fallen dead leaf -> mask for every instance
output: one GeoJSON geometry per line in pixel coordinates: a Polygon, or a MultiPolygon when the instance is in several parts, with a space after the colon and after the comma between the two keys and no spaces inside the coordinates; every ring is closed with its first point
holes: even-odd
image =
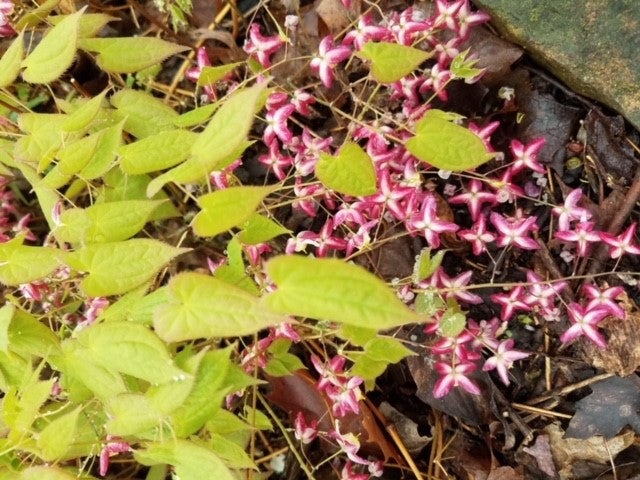
{"type": "Polygon", "coordinates": [[[534,457],[537,465],[540,470],[550,477],[555,479],[558,475],[554,464],[549,442],[549,436],[542,434],[537,436],[535,443],[532,447],[524,447],[523,451],[534,457]]]}
{"type": "Polygon", "coordinates": [[[379,407],[380,411],[384,416],[388,420],[394,425],[408,452],[415,454],[421,451],[431,441],[432,437],[421,435],[418,430],[418,424],[396,409],[387,402],[382,402],[379,407]]]}
{"type": "Polygon", "coordinates": [[[524,474],[521,467],[515,469],[511,467],[507,466],[503,466],[493,469],[489,474],[486,480],[524,480],[524,474]]]}
{"type": "Polygon", "coordinates": [[[485,73],[481,78],[481,82],[490,87],[496,85],[501,84],[503,79],[510,71],[513,64],[521,58],[523,54],[523,50],[517,46],[500,38],[485,28],[474,28],[471,32],[470,38],[459,47],[460,51],[470,48],[470,53],[477,56],[478,60],[475,67],[487,69],[485,73]]]}

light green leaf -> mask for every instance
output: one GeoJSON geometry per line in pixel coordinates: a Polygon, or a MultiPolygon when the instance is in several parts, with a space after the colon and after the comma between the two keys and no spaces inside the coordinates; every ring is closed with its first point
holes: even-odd
{"type": "Polygon", "coordinates": [[[265,308],[256,297],[241,289],[209,276],[197,273],[185,272],[173,278],[169,284],[171,299],[167,304],[158,308],[154,315],[154,327],[160,338],[168,342],[173,342],[210,337],[227,337],[247,335],[282,322],[285,318],[265,308]]]}
{"type": "Polygon", "coordinates": [[[416,127],[417,134],[406,142],[405,146],[411,153],[421,160],[437,168],[450,171],[463,171],[475,168],[493,158],[495,154],[488,152],[482,140],[468,129],[445,120],[436,115],[427,114],[416,127]]]}
{"type": "Polygon", "coordinates": [[[237,67],[243,64],[243,62],[238,62],[217,66],[209,66],[203,67],[197,82],[197,86],[203,86],[210,85],[214,84],[220,80],[226,75],[237,67]]]}
{"type": "Polygon", "coordinates": [[[103,402],[127,390],[123,380],[119,373],[110,368],[106,368],[91,360],[90,361],[91,353],[86,347],[81,346],[76,339],[65,341],[62,345],[64,356],[62,360],[61,369],[65,375],[69,376],[80,382],[103,402]]]}
{"type": "Polygon", "coordinates": [[[426,316],[431,317],[434,315],[446,306],[444,302],[440,296],[435,294],[433,291],[425,291],[417,294],[414,303],[414,307],[417,312],[426,316]]]}
{"type": "Polygon", "coordinates": [[[19,73],[24,55],[24,32],[21,32],[19,36],[13,41],[0,60],[0,88],[10,86],[15,80],[19,73]]]}
{"type": "Polygon", "coordinates": [[[327,187],[340,193],[355,196],[364,196],[374,194],[377,190],[377,182],[375,170],[371,158],[357,143],[346,143],[340,150],[337,156],[333,156],[326,154],[320,154],[320,159],[315,168],[316,177],[327,187]]]}
{"type": "Polygon", "coordinates": [[[11,321],[13,318],[16,310],[14,305],[10,303],[5,303],[0,309],[0,351],[6,353],[8,352],[9,340],[8,332],[11,321]]]}
{"type": "Polygon", "coordinates": [[[18,409],[14,418],[10,419],[5,417],[5,421],[12,429],[9,435],[11,437],[18,437],[29,432],[31,426],[36,418],[41,407],[49,397],[55,379],[51,379],[46,381],[40,381],[25,387],[20,393],[20,399],[18,403],[18,409]]]}
{"type": "Polygon", "coordinates": [[[159,64],[167,58],[175,54],[188,50],[189,48],[152,37],[122,37],[120,38],[83,38],[79,40],[78,44],[81,49],[98,53],[97,61],[99,68],[112,73],[134,73],[155,65],[159,64]]]}
{"type": "Polygon", "coordinates": [[[170,414],[184,403],[188,397],[194,385],[194,380],[193,376],[189,376],[183,375],[182,377],[168,383],[150,387],[144,395],[149,399],[153,408],[165,416],[170,414]]]}
{"type": "Polygon", "coordinates": [[[235,236],[228,242],[226,250],[228,260],[226,265],[221,265],[214,271],[214,277],[244,290],[253,295],[258,296],[259,292],[255,282],[247,273],[243,257],[243,248],[238,238],[235,236]]]}
{"type": "MultiPolygon", "coordinates": [[[[91,13],[85,14],[80,18],[78,37],[83,38],[92,37],[96,36],[105,25],[110,22],[119,20],[119,18],[101,13],[91,13]]],[[[54,16],[49,16],[47,20],[53,25],[59,24],[64,18],[68,17],[68,15],[52,15],[54,16]]]]}
{"type": "Polygon", "coordinates": [[[60,225],[54,232],[57,239],[62,242],[77,243],[99,243],[120,241],[131,237],[140,231],[148,220],[152,213],[164,201],[142,200],[129,200],[127,201],[99,203],[85,209],[74,208],[64,211],[60,217],[60,225]]]}
{"type": "Polygon", "coordinates": [[[422,63],[433,55],[433,53],[411,47],[389,42],[370,42],[366,43],[357,55],[367,60],[371,60],[371,73],[375,80],[382,83],[392,83],[399,80],[413,72],[422,63]]]}
{"type": "Polygon", "coordinates": [[[187,159],[190,154],[190,148],[197,138],[197,134],[187,130],[177,129],[171,131],[158,133],[124,146],[120,148],[120,166],[125,173],[132,175],[142,174],[167,169],[187,159]]]}
{"type": "Polygon", "coordinates": [[[226,462],[231,468],[238,469],[252,469],[257,471],[258,469],[256,465],[242,447],[228,438],[218,434],[211,434],[211,449],[226,462]]]}
{"type": "Polygon", "coordinates": [[[186,370],[195,375],[195,382],[191,392],[182,405],[172,412],[172,422],[176,435],[184,438],[198,431],[220,408],[223,398],[230,392],[225,383],[227,373],[231,366],[230,354],[232,347],[205,353],[195,371],[190,370],[189,365],[185,366],[186,370]]]}
{"type": "Polygon", "coordinates": [[[199,125],[207,121],[220,105],[219,101],[195,109],[182,114],[173,121],[174,125],[179,128],[187,128],[199,125]]]}
{"type": "Polygon", "coordinates": [[[107,92],[107,89],[100,94],[82,104],[80,107],[67,117],[62,126],[62,129],[67,132],[83,130],[90,124],[97,115],[101,107],[107,92]]]}
{"type": "Polygon", "coordinates": [[[37,165],[41,170],[47,167],[50,163],[58,149],[62,146],[65,136],[61,127],[66,118],[66,115],[60,114],[48,114],[26,113],[19,116],[19,125],[22,131],[28,134],[18,140],[15,145],[14,154],[16,161],[21,162],[26,162],[34,166],[37,165]]]}
{"type": "Polygon", "coordinates": [[[31,185],[37,197],[39,205],[48,224],[50,230],[54,229],[56,225],[52,217],[53,210],[56,204],[60,199],[59,193],[53,189],[42,185],[41,178],[33,167],[22,163],[18,165],[19,170],[31,185]]]}
{"type": "Polygon", "coordinates": [[[377,330],[372,328],[360,327],[348,324],[343,324],[338,332],[338,336],[343,339],[347,340],[354,345],[359,346],[364,346],[369,341],[377,337],[377,330]]]}
{"type": "Polygon", "coordinates": [[[93,297],[123,294],[151,279],[165,265],[173,258],[188,250],[173,247],[157,240],[137,238],[119,242],[92,244],[69,254],[65,260],[69,266],[77,270],[90,273],[82,282],[82,288],[86,294],[93,297]]]}
{"type": "Polygon", "coordinates": [[[36,444],[41,451],[41,458],[47,461],[53,461],[62,457],[66,453],[74,439],[78,417],[82,407],[78,406],[73,410],[60,416],[49,423],[38,435],[36,444]]]}
{"type": "Polygon", "coordinates": [[[170,106],[166,105],[159,99],[146,92],[137,90],[124,89],[118,92],[110,98],[111,104],[117,109],[116,116],[122,120],[126,119],[123,129],[138,138],[142,138],[156,134],[162,131],[171,130],[175,128],[173,124],[174,120],[178,118],[178,114],[170,106]]]}
{"type": "Polygon", "coordinates": [[[174,365],[164,343],[147,327],[129,322],[124,321],[95,324],[80,332],[77,336],[78,343],[86,349],[87,358],[100,366],[145,380],[154,384],[166,383],[185,377],[185,373],[174,365]]]}
{"type": "MultiPolygon", "coordinates": [[[[67,472],[56,467],[50,466],[32,466],[20,472],[20,476],[16,480],[78,480],[78,476],[67,472]]],[[[90,480],[96,477],[82,477],[82,480],[90,480]]],[[[56,0],[57,3],[60,0],[56,0]]]]}
{"type": "Polygon", "coordinates": [[[414,355],[414,352],[405,347],[403,343],[397,339],[388,337],[376,337],[368,342],[364,347],[365,354],[372,359],[380,361],[384,361],[391,364],[396,363],[408,356],[414,355]]]}
{"type": "Polygon", "coordinates": [[[79,172],[90,162],[105,131],[103,130],[81,139],[68,145],[58,153],[59,160],[57,165],[47,173],[42,182],[44,186],[55,189],[63,186],[68,183],[75,174],[79,172]]]}
{"type": "Polygon", "coordinates": [[[432,257],[430,246],[422,250],[419,255],[414,266],[412,279],[414,284],[418,283],[434,274],[435,272],[441,264],[444,256],[447,250],[438,250],[432,257]]]}
{"type": "Polygon", "coordinates": [[[236,91],[222,105],[217,111],[203,132],[199,134],[191,149],[192,158],[153,180],[150,184],[147,194],[151,196],[158,192],[165,184],[172,181],[176,183],[187,183],[199,181],[207,176],[213,170],[224,168],[225,164],[234,160],[241,154],[248,145],[246,139],[253,122],[255,111],[259,107],[261,98],[266,87],[266,82],[236,91]]]}
{"type": "Polygon", "coordinates": [[[222,190],[215,191],[197,198],[201,210],[193,220],[193,229],[198,236],[215,236],[243,223],[250,218],[265,197],[272,191],[273,187],[240,186],[242,187],[232,187],[222,190]]]}
{"type": "Polygon", "coordinates": [[[23,310],[17,309],[9,325],[8,333],[9,343],[9,349],[14,352],[25,357],[32,355],[44,358],[60,351],[58,336],[51,329],[40,322],[33,316],[23,310]]]}
{"type": "Polygon", "coordinates": [[[75,56],[80,18],[84,10],[84,8],[62,20],[58,25],[54,26],[22,63],[25,69],[22,75],[23,79],[30,83],[47,83],[56,79],[64,73],[71,65],[75,56]]]}
{"type": "Polygon", "coordinates": [[[52,248],[26,246],[22,245],[22,238],[17,237],[7,242],[0,244],[0,282],[6,285],[13,286],[38,280],[47,276],[55,270],[60,264],[60,257],[64,254],[60,250],[52,248]]]}
{"type": "Polygon", "coordinates": [[[463,331],[466,326],[466,316],[457,308],[448,308],[442,316],[439,325],[439,330],[442,336],[449,337],[456,337],[463,331]]]}
{"type": "Polygon", "coordinates": [[[280,235],[290,233],[291,231],[268,217],[255,213],[242,225],[242,229],[237,238],[244,244],[253,245],[266,242],[280,235]]]}
{"type": "Polygon", "coordinates": [[[150,399],[141,394],[123,393],[108,400],[106,407],[109,413],[109,419],[106,425],[106,429],[111,435],[126,436],[139,434],[152,429],[160,424],[163,419],[163,414],[154,408],[150,399]]]}
{"type": "Polygon", "coordinates": [[[476,59],[467,60],[467,56],[470,50],[468,49],[459,53],[452,61],[449,69],[454,78],[461,78],[468,82],[482,73],[484,69],[473,68],[478,60],[476,59]]]}
{"type": "Polygon", "coordinates": [[[125,121],[123,120],[118,123],[101,131],[102,134],[96,146],[94,153],[89,162],[77,175],[85,180],[93,180],[101,177],[109,171],[113,162],[122,143],[122,133],[125,121]]]}
{"type": "Polygon", "coordinates": [[[213,479],[220,480],[236,480],[236,478],[217,455],[210,449],[186,440],[170,440],[164,443],[147,443],[144,450],[139,450],[134,453],[136,460],[144,465],[169,464],[173,466],[176,474],[181,480],[209,480],[213,479]]]}
{"type": "Polygon", "coordinates": [[[266,304],[274,310],[281,313],[332,321],[370,328],[385,329],[422,320],[419,316],[405,306],[385,283],[362,267],[336,259],[317,258],[290,255],[276,257],[268,261],[266,265],[267,272],[277,285],[277,290],[266,297],[266,304]]]}

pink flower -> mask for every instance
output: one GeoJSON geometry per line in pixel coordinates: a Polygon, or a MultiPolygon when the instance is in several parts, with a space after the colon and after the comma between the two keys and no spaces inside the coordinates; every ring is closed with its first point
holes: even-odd
{"type": "Polygon", "coordinates": [[[566,231],[570,229],[570,222],[574,220],[585,222],[591,218],[592,216],[590,212],[584,208],[578,207],[578,203],[581,198],[583,193],[581,189],[578,188],[571,191],[567,196],[563,205],[552,208],[552,213],[558,216],[558,225],[560,231],[566,231]]]}
{"type": "Polygon", "coordinates": [[[471,243],[474,255],[481,255],[486,249],[486,244],[495,240],[496,236],[492,233],[486,231],[486,216],[480,216],[479,220],[474,224],[470,230],[462,230],[457,233],[459,237],[464,239],[471,243]]]}
{"type": "Polygon", "coordinates": [[[468,129],[473,133],[480,137],[489,152],[493,152],[494,150],[490,142],[491,136],[500,125],[500,121],[493,121],[482,127],[477,126],[474,122],[469,122],[468,129]]]}
{"type": "Polygon", "coordinates": [[[536,231],[538,228],[536,223],[537,217],[533,216],[522,218],[514,218],[508,219],[501,215],[495,212],[490,215],[491,221],[501,235],[496,242],[498,246],[502,247],[514,245],[522,249],[531,250],[535,250],[539,248],[538,243],[527,235],[531,232],[536,231]]]}
{"type": "Polygon", "coordinates": [[[508,386],[510,382],[508,378],[508,371],[515,361],[520,360],[529,356],[529,353],[521,352],[513,349],[514,343],[514,339],[509,339],[501,342],[496,349],[493,356],[486,360],[483,369],[485,371],[496,369],[503,383],[508,386]]]}
{"type": "Polygon", "coordinates": [[[334,76],[333,69],[341,62],[347,59],[351,54],[351,49],[345,45],[337,46],[333,46],[333,38],[330,36],[326,36],[320,42],[318,55],[313,58],[310,65],[312,69],[318,73],[322,82],[328,89],[332,87],[334,76]]]}
{"type": "Polygon", "coordinates": [[[581,222],[576,225],[574,230],[561,231],[555,232],[554,236],[559,239],[566,242],[573,242],[577,243],[576,254],[581,257],[585,257],[588,255],[591,243],[600,241],[602,234],[596,231],[593,231],[594,223],[592,222],[581,222]]]}
{"type": "Polygon", "coordinates": [[[511,167],[511,172],[514,174],[524,169],[525,167],[539,173],[546,173],[546,168],[537,161],[537,155],[545,143],[545,138],[539,138],[526,145],[515,139],[511,141],[510,148],[515,160],[511,167]]]}
{"type": "Polygon", "coordinates": [[[355,234],[351,234],[348,239],[345,253],[348,258],[354,251],[359,251],[368,246],[371,242],[370,233],[371,230],[378,225],[379,221],[377,220],[370,220],[360,226],[355,234]]]}
{"type": "MultiPolygon", "coordinates": [[[[196,58],[197,66],[188,69],[185,74],[186,78],[195,83],[197,83],[204,68],[211,66],[211,63],[207,53],[205,47],[200,47],[197,52],[196,58]]],[[[206,95],[210,101],[215,101],[217,98],[216,91],[213,85],[205,85],[203,89],[206,95]]]]}
{"type": "Polygon", "coordinates": [[[568,343],[583,335],[589,339],[600,348],[606,348],[606,342],[602,334],[598,331],[597,326],[609,313],[604,308],[598,307],[592,309],[584,308],[575,303],[570,303],[567,308],[567,312],[570,320],[573,324],[570,328],[561,335],[560,339],[562,343],[568,343]]]}
{"type": "Polygon", "coordinates": [[[458,204],[463,203],[467,205],[471,215],[471,219],[475,222],[479,217],[483,203],[489,203],[494,206],[497,202],[497,198],[496,194],[484,191],[483,190],[481,181],[474,179],[469,182],[467,193],[461,194],[458,195],[449,199],[449,203],[458,204]]]}
{"type": "Polygon", "coordinates": [[[625,253],[633,254],[637,255],[640,254],[640,247],[632,243],[637,225],[635,222],[627,228],[622,234],[616,236],[606,233],[600,233],[601,240],[610,246],[610,258],[615,259],[620,257],[625,253]]]}
{"type": "Polygon", "coordinates": [[[525,303],[532,307],[539,307],[542,311],[542,315],[548,320],[557,313],[555,307],[555,301],[560,292],[567,286],[567,282],[562,281],[550,283],[545,281],[533,271],[529,270],[527,273],[527,282],[531,284],[527,286],[527,293],[521,298],[525,303]]]}
{"type": "Polygon", "coordinates": [[[245,42],[244,49],[246,53],[254,57],[263,67],[267,68],[271,66],[271,61],[270,57],[284,45],[284,40],[278,35],[268,37],[264,37],[261,33],[261,28],[259,24],[251,23],[249,38],[245,42]]]}
{"type": "Polygon", "coordinates": [[[491,18],[487,13],[479,11],[471,12],[469,0],[465,0],[457,12],[457,20],[458,28],[457,33],[461,39],[465,39],[468,35],[472,27],[488,22],[491,18]]]}
{"type": "Polygon", "coordinates": [[[428,192],[423,199],[420,211],[412,216],[407,225],[410,230],[418,231],[423,234],[430,247],[435,248],[439,247],[440,243],[439,234],[447,232],[456,232],[460,227],[454,223],[438,219],[436,212],[437,207],[436,202],[436,197],[428,192]]]}
{"type": "Polygon", "coordinates": [[[295,110],[295,106],[291,104],[287,104],[278,108],[274,111],[267,112],[266,117],[267,126],[263,133],[263,141],[265,145],[270,145],[276,137],[282,141],[285,145],[291,143],[293,138],[293,133],[288,129],[287,122],[288,118],[292,115],[295,110]]]}
{"type": "Polygon", "coordinates": [[[620,319],[626,319],[626,311],[615,301],[617,297],[624,293],[624,288],[619,286],[601,290],[593,284],[585,284],[583,287],[583,291],[590,300],[586,307],[586,310],[593,310],[597,308],[604,309],[607,313],[620,319]]]}
{"type": "Polygon", "coordinates": [[[301,89],[296,89],[292,95],[291,102],[294,106],[296,111],[300,114],[306,117],[310,116],[312,112],[309,107],[309,105],[316,103],[315,98],[310,94],[301,89]]]}
{"type": "Polygon", "coordinates": [[[293,163],[293,159],[289,156],[284,155],[280,150],[280,146],[277,140],[275,138],[269,145],[269,154],[264,154],[259,156],[258,161],[264,165],[270,168],[278,180],[284,180],[287,176],[287,172],[293,163]]]}
{"type": "Polygon", "coordinates": [[[329,437],[335,440],[340,448],[347,456],[349,460],[357,464],[369,466],[370,462],[357,454],[357,453],[360,448],[360,443],[357,437],[352,433],[341,434],[340,429],[340,421],[336,420],[335,422],[334,429],[329,433],[329,437]]]}
{"type": "Polygon", "coordinates": [[[390,29],[393,35],[399,44],[409,46],[417,39],[419,35],[428,32],[432,27],[431,22],[424,19],[424,14],[420,11],[410,7],[399,14],[394,11],[389,22],[390,29]]]}
{"type": "Polygon", "coordinates": [[[444,298],[446,299],[454,297],[465,302],[472,304],[479,304],[484,302],[481,297],[468,291],[465,287],[469,284],[472,276],[472,269],[464,272],[453,278],[448,276],[442,267],[439,267],[432,277],[432,286],[438,289],[445,289],[444,298]]]}
{"type": "Polygon", "coordinates": [[[435,398],[441,398],[448,394],[454,387],[460,386],[469,393],[480,395],[480,388],[466,376],[477,369],[474,363],[468,362],[460,363],[454,366],[441,361],[435,363],[435,369],[439,372],[441,376],[435,384],[433,394],[435,398]]]}
{"type": "Polygon", "coordinates": [[[458,0],[451,3],[447,0],[436,0],[436,15],[434,23],[434,26],[438,27],[445,26],[451,30],[457,31],[457,13],[464,2],[464,0],[458,0]]]}
{"type": "Polygon", "coordinates": [[[332,403],[332,412],[337,417],[344,417],[347,413],[351,412],[355,414],[359,414],[359,401],[363,396],[359,387],[364,381],[360,376],[354,376],[347,380],[343,380],[339,386],[330,385],[326,389],[326,393],[332,403]]]}
{"type": "Polygon", "coordinates": [[[370,41],[382,41],[390,37],[391,33],[387,28],[373,24],[370,12],[369,13],[361,16],[355,29],[348,32],[343,39],[342,44],[345,45],[353,45],[356,50],[361,50],[364,44],[370,41]]]}
{"type": "Polygon", "coordinates": [[[99,474],[104,477],[107,473],[110,461],[110,457],[117,455],[119,453],[129,452],[131,449],[128,443],[123,441],[118,437],[107,435],[107,443],[103,447],[100,454],[99,465],[99,474]]]}
{"type": "Polygon", "coordinates": [[[298,412],[294,423],[295,429],[294,434],[296,439],[300,441],[304,444],[309,444],[317,437],[318,433],[317,424],[318,424],[317,420],[313,420],[308,425],[302,412],[298,412]]]}
{"type": "Polygon", "coordinates": [[[514,288],[507,294],[497,294],[491,295],[491,300],[496,303],[502,306],[501,313],[501,320],[507,321],[512,317],[516,310],[528,311],[532,308],[523,300],[524,287],[520,285],[514,288]]]}

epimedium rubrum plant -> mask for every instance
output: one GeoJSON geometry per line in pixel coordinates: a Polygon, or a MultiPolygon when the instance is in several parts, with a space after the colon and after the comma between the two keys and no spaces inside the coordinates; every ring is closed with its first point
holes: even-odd
{"type": "MultiPolygon", "coordinates": [[[[451,81],[473,82],[483,73],[468,52],[458,49],[473,26],[489,20],[484,13],[471,11],[468,0],[438,0],[431,15],[413,8],[375,18],[371,12],[351,16],[353,27],[342,36],[321,38],[309,60],[307,76],[321,81],[313,87],[282,85],[270,68],[289,62],[285,50],[300,20],[290,15],[274,36],[265,35],[263,25],[253,22],[244,45],[248,60],[213,67],[204,48],[197,51],[195,65],[185,73],[202,95],[198,106],[176,109],[128,80],[189,48],[154,37],[102,37],[100,31],[113,17],[85,9],[58,15],[58,0],[48,0],[34,10],[14,12],[13,3],[0,0],[0,37],[13,38],[0,58],[0,189],[3,229],[0,235],[0,281],[5,287],[5,303],[0,309],[0,388],[3,392],[0,479],[65,479],[109,476],[109,458],[119,455],[146,479],[164,479],[169,471],[182,480],[245,478],[242,470],[260,470],[246,450],[255,429],[272,429],[272,421],[255,402],[262,378],[289,375],[308,366],[317,377],[317,391],[328,401],[329,430],[321,430],[317,419],[294,411],[293,437],[281,430],[293,451],[321,436],[338,447],[341,460],[333,466],[343,479],[361,479],[382,474],[383,460],[362,455],[358,437],[340,428],[342,416],[359,413],[363,393],[389,365],[415,353],[394,333],[404,324],[421,324],[434,340],[423,354],[434,355],[439,376],[433,394],[440,398],[457,386],[476,394],[481,391],[470,375],[475,369],[494,370],[508,386],[510,366],[527,356],[506,334],[509,322],[520,312],[550,322],[566,313],[572,325],[559,340],[567,343],[583,335],[602,348],[606,344],[597,324],[608,316],[625,317],[617,301],[623,289],[585,285],[586,302],[559,306],[557,301],[567,282],[546,280],[529,270],[526,283],[490,296],[499,317],[474,320],[466,312],[484,299],[472,292],[472,270],[449,275],[442,264],[452,237],[469,244],[475,256],[494,259],[515,251],[537,250],[537,218],[529,213],[534,203],[551,209],[559,224],[555,235],[577,262],[597,240],[609,245],[611,258],[640,253],[633,223],[621,236],[597,232],[576,188],[561,206],[548,206],[541,193],[546,170],[536,157],[544,141],[511,142],[509,157],[494,151],[490,137],[498,124],[476,125],[455,113],[433,107],[432,101],[446,102],[451,81]],[[425,247],[416,259],[413,275],[387,283],[357,260],[386,241],[384,234],[391,226],[402,236],[420,237],[425,247]],[[87,99],[63,94],[69,70],[81,49],[112,79],[107,89],[87,99]],[[316,107],[326,107],[349,125],[335,139],[304,121],[318,115],[316,107]],[[337,81],[355,101],[354,111],[343,111],[326,99],[337,81]],[[243,182],[234,174],[243,162],[263,165],[262,184],[243,182]],[[21,92],[46,86],[53,96],[46,105],[31,104],[21,92]],[[312,337],[325,342],[307,361],[293,345],[312,337]],[[349,85],[340,69],[347,63],[365,74],[349,85]],[[447,211],[460,204],[470,221],[459,225],[447,211]],[[28,195],[35,198],[43,217],[24,213],[28,195]],[[282,225],[282,211],[294,211],[303,221],[282,225]],[[427,178],[449,180],[441,195],[427,178]]],[[[302,469],[312,479],[314,468],[297,453],[302,469]]]]}

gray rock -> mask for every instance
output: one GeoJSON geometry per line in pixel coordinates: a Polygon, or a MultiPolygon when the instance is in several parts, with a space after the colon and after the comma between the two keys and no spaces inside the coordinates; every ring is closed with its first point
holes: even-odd
{"type": "Polygon", "coordinates": [[[493,24],[504,37],[520,45],[534,58],[557,76],[576,92],[599,101],[624,115],[636,128],[640,129],[640,63],[637,58],[640,47],[640,0],[580,0],[576,1],[538,0],[474,0],[477,6],[492,16],[493,24]]]}

